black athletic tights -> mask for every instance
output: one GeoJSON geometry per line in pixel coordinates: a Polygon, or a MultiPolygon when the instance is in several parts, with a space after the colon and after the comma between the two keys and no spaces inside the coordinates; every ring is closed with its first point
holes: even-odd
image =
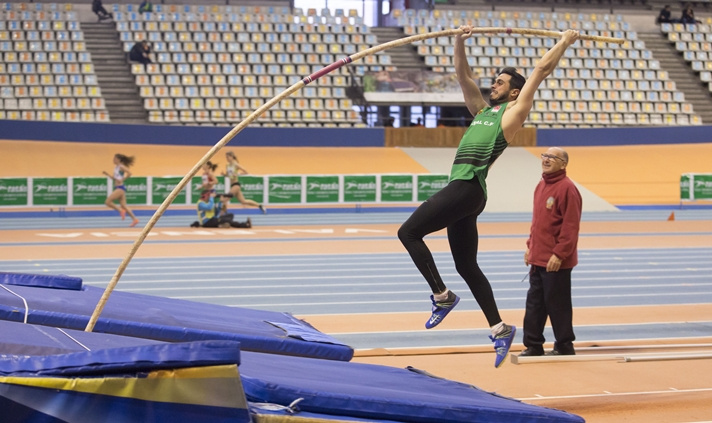
{"type": "Polygon", "coordinates": [[[448,238],[457,272],[463,277],[491,326],[498,324],[501,320],[490,284],[477,263],[478,238],[477,217],[483,211],[486,202],[483,189],[476,178],[468,181],[458,180],[450,182],[447,186],[420,205],[399,230],[398,235],[415,264],[428,283],[435,294],[444,292],[446,287],[440,276],[431,253],[422,239],[427,235],[447,227],[448,238]]]}

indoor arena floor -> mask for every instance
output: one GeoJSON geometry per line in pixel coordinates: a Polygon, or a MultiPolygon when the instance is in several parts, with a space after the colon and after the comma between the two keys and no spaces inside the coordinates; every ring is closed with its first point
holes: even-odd
{"type": "MultiPolygon", "coordinates": [[[[409,216],[408,205],[388,209],[343,207],[339,209],[270,208],[265,216],[249,209],[235,209],[237,219],[252,218],[253,229],[192,229],[187,226],[194,218],[188,207],[172,209],[162,217],[133,257],[115,289],[224,305],[290,312],[356,349],[354,361],[402,367],[411,366],[525,402],[572,412],[591,422],[712,422],[712,273],[712,210],[699,208],[659,209],[589,210],[584,213],[579,244],[580,263],[573,272],[574,321],[578,352],[575,361],[506,363],[497,370],[485,318],[455,271],[444,231],[426,238],[447,285],[464,299],[436,330],[423,329],[430,312],[429,290],[396,237],[397,228],[409,216]]],[[[81,277],[88,284],[105,288],[121,262],[126,257],[153,210],[149,206],[138,211],[141,223],[133,229],[109,211],[83,210],[12,209],[0,212],[0,270],[13,272],[58,273],[81,277]]],[[[529,228],[529,212],[485,212],[480,219],[480,264],[491,282],[504,321],[521,327],[527,285],[522,252],[529,228]]],[[[271,161],[237,151],[244,165],[254,173],[264,173],[315,172],[308,154],[299,150],[290,152],[297,163],[281,172],[269,167],[289,154],[275,152],[271,161]]],[[[101,154],[87,153],[83,168],[108,169],[113,152],[130,153],[127,146],[112,146],[101,154]]],[[[378,157],[371,162],[353,160],[338,173],[383,172],[389,159],[378,157]]],[[[397,150],[390,159],[403,172],[429,168],[397,150]]],[[[611,204],[610,184],[585,185],[596,196],[611,204]]],[[[616,162],[621,151],[595,151],[596,159],[616,162]]],[[[580,167],[594,170],[582,178],[590,181],[599,170],[579,156],[580,167]]],[[[515,354],[523,349],[520,328],[511,351],[515,354]]],[[[0,167],[2,176],[21,176],[19,170],[0,167]]],[[[40,158],[34,156],[37,172],[49,172],[40,158]]],[[[535,159],[541,148],[523,150],[535,159]]],[[[158,149],[173,158],[171,146],[158,149]]],[[[498,162],[499,172],[515,173],[498,162]]],[[[149,155],[141,150],[141,163],[147,163],[149,155]]],[[[173,169],[150,174],[176,174],[173,169]]],[[[644,204],[640,197],[628,204],[644,204]]]]}

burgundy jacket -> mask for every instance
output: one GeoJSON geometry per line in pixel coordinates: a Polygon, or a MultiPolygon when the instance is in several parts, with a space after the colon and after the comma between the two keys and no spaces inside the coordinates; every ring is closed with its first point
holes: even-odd
{"type": "Polygon", "coordinates": [[[551,174],[545,174],[535,189],[533,215],[529,238],[526,243],[529,250],[529,263],[542,267],[546,266],[553,253],[562,260],[561,269],[570,269],[577,265],[577,247],[582,209],[582,197],[573,182],[567,177],[565,169],[551,174]]]}

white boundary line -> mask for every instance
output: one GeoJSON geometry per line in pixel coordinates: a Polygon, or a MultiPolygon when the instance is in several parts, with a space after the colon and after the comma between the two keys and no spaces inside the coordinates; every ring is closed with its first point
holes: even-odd
{"type": "Polygon", "coordinates": [[[659,353],[651,353],[629,354],[625,353],[569,355],[563,356],[544,356],[522,357],[512,354],[511,361],[514,364],[526,364],[541,363],[566,362],[610,361],[631,362],[654,361],[682,360],[699,359],[712,359],[712,352],[694,352],[669,354],[659,353]]]}
{"type": "Polygon", "coordinates": [[[524,398],[516,398],[521,401],[534,401],[541,400],[564,399],[593,398],[601,397],[624,396],[644,395],[665,394],[691,393],[700,392],[712,392],[712,388],[678,389],[671,388],[670,390],[654,391],[641,391],[633,392],[611,393],[608,392],[599,394],[585,394],[579,395],[557,396],[539,396],[524,398]]]}

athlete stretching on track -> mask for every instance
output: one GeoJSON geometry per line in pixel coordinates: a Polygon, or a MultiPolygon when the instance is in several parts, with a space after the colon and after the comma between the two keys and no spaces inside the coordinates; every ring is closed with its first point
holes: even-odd
{"type": "Polygon", "coordinates": [[[491,286],[477,263],[478,239],[477,218],[485,207],[487,195],[485,179],[491,166],[522,127],[532,107],[535,93],[542,81],[553,71],[567,48],[579,38],[579,32],[571,30],[564,32],[559,42],[546,53],[533,69],[528,81],[513,68],[504,68],[494,80],[488,105],[474,79],[472,70],[468,64],[464,40],[473,35],[471,26],[461,26],[463,33],[455,37],[454,60],[457,78],[462,90],[467,108],[475,117],[460,142],[452,168],[448,185],[423,203],[400,228],[398,236],[432,290],[432,315],[425,325],[427,329],[436,327],[461,299],[447,288],[438,271],[431,253],[422,239],[427,235],[447,227],[448,239],[456,268],[467,284],[484,314],[490,327],[496,353],[495,367],[500,367],[507,355],[516,331],[516,327],[505,324],[501,319],[491,286]]]}

